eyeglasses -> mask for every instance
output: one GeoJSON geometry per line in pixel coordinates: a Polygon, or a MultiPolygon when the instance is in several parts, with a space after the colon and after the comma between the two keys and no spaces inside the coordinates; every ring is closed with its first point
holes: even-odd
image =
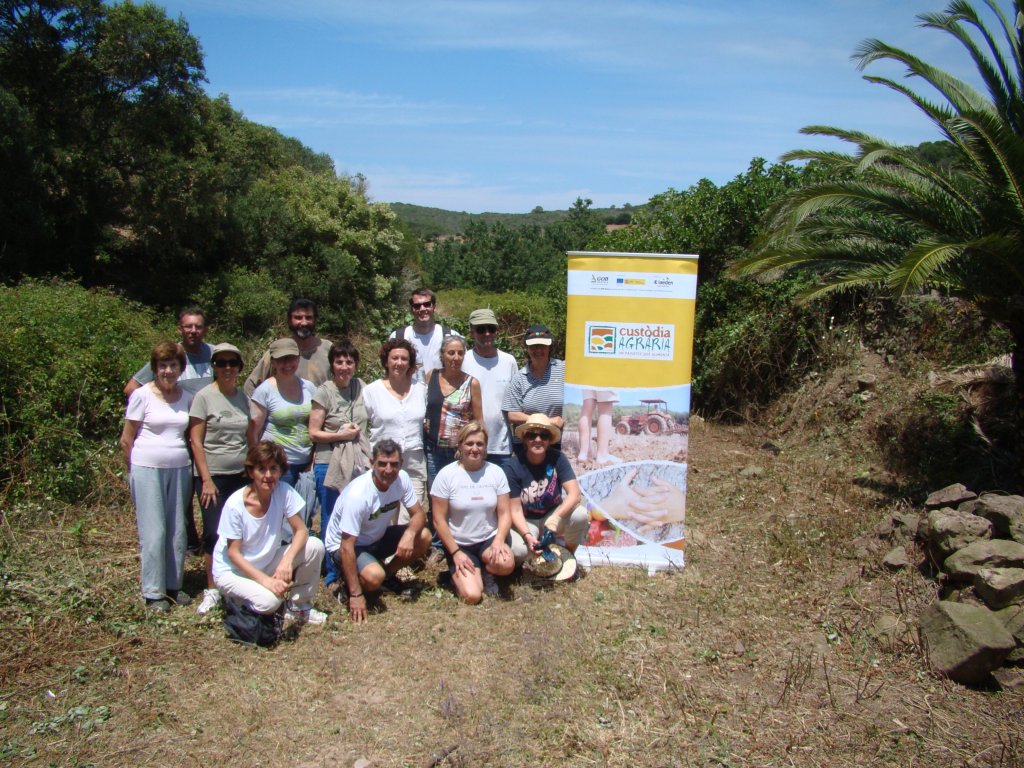
{"type": "Polygon", "coordinates": [[[524,440],[534,440],[539,439],[549,441],[551,437],[549,433],[545,431],[528,431],[524,433],[524,440]]]}
{"type": "Polygon", "coordinates": [[[434,305],[432,301],[427,301],[425,302],[410,302],[410,306],[414,309],[428,308],[434,305]]]}
{"type": "Polygon", "coordinates": [[[482,334],[496,334],[497,330],[497,326],[493,325],[477,325],[472,327],[475,333],[482,334]]]}
{"type": "Polygon", "coordinates": [[[217,368],[235,367],[240,368],[242,367],[242,360],[239,358],[234,358],[230,359],[217,359],[212,361],[212,365],[217,368]]]}

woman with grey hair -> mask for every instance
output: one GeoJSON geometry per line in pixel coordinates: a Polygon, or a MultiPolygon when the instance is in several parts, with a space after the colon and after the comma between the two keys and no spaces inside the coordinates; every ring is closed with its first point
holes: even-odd
{"type": "Polygon", "coordinates": [[[426,457],[428,488],[432,486],[438,471],[456,458],[458,436],[461,429],[471,421],[483,422],[482,397],[479,380],[461,370],[466,354],[466,342],[461,336],[448,335],[441,342],[440,357],[441,367],[428,372],[426,380],[426,417],[424,421],[424,445],[426,457]]]}

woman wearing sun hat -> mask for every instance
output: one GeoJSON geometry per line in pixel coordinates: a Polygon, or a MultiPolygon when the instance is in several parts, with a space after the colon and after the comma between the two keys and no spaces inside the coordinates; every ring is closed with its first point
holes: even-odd
{"type": "Polygon", "coordinates": [[[541,413],[534,413],[514,430],[521,444],[503,467],[509,486],[512,523],[512,551],[517,563],[523,563],[532,551],[537,548],[543,529],[551,530],[571,553],[585,540],[589,525],[588,513],[580,503],[580,488],[570,462],[554,445],[560,440],[561,431],[551,418],[541,413]]]}
{"type": "Polygon", "coordinates": [[[220,343],[212,348],[210,360],[215,380],[197,393],[190,408],[190,439],[196,476],[195,489],[203,519],[202,547],[206,563],[207,585],[197,610],[198,614],[206,614],[220,602],[220,594],[215,585],[212,573],[212,555],[216,542],[220,516],[226,499],[250,481],[244,467],[248,447],[246,437],[250,422],[249,399],[238,385],[244,360],[238,348],[229,343],[220,343]]]}
{"type": "MultiPolygon", "coordinates": [[[[552,358],[553,337],[546,325],[531,325],[523,338],[529,361],[511,380],[505,392],[502,406],[511,428],[516,429],[525,423],[531,414],[539,413],[549,417],[551,424],[560,430],[564,425],[562,414],[564,395],[564,361],[552,358]]],[[[514,434],[513,446],[521,445],[514,434]]]]}

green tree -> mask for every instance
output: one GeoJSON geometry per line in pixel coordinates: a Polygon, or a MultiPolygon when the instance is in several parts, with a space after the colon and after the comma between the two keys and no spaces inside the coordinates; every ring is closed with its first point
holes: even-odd
{"type": "Polygon", "coordinates": [[[768,164],[761,158],[753,158],[747,171],[719,187],[706,178],[684,191],[672,189],[651,198],[645,207],[632,215],[632,226],[599,237],[590,244],[600,250],[618,250],[630,252],[686,253],[699,255],[699,276],[702,284],[717,279],[729,258],[735,257],[749,246],[759,232],[762,214],[782,193],[800,184],[807,172],[788,164],[768,164]]]}
{"type": "Polygon", "coordinates": [[[1011,22],[993,0],[983,0],[990,17],[987,22],[969,2],[955,0],[942,12],[919,15],[920,26],[953,37],[969,55],[985,88],[985,93],[910,53],[873,38],[863,42],[853,57],[861,70],[881,60],[901,64],[908,78],[919,80],[938,93],[940,100],[932,101],[905,84],[885,77],[865,76],[868,81],[886,86],[908,98],[933,124],[949,144],[945,153],[925,153],[859,132],[824,126],[805,127],[804,134],[834,137],[857,148],[853,153],[799,150],[786,154],[786,160],[810,160],[825,168],[832,178],[789,193],[772,209],[767,232],[752,253],[731,267],[732,275],[769,274],[797,267],[812,268],[821,279],[803,295],[805,299],[865,287],[880,287],[899,297],[929,288],[972,300],[987,317],[1006,328],[1013,340],[1013,365],[1019,397],[1024,394],[1024,271],[1021,266],[1024,225],[1024,79],[1021,28],[1024,24],[1024,1],[1015,0],[1016,21],[1011,22]]]}
{"type": "Polygon", "coordinates": [[[153,3],[106,5],[98,0],[6,0],[0,4],[0,84],[4,122],[16,130],[11,152],[0,153],[0,176],[22,182],[2,193],[3,208],[20,207],[28,218],[0,220],[0,249],[6,274],[58,272],[70,269],[94,281],[123,265],[116,263],[120,243],[142,239],[148,247],[175,240],[166,231],[173,223],[171,202],[188,179],[178,158],[192,145],[195,136],[194,105],[202,96],[203,65],[199,45],[182,19],[172,21],[153,3]],[[25,179],[25,161],[31,172],[25,179]]]}

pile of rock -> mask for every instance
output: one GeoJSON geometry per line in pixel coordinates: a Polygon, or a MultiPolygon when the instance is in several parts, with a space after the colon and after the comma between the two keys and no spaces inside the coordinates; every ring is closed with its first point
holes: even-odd
{"type": "MultiPolygon", "coordinates": [[[[984,683],[992,672],[1003,686],[1020,685],[1024,676],[1012,667],[1024,664],[1024,497],[987,493],[979,496],[958,483],[930,494],[926,502],[926,516],[894,515],[890,526],[917,538],[922,544],[931,569],[942,583],[941,599],[927,608],[919,618],[921,634],[933,670],[961,683],[973,684],[984,683]]],[[[882,563],[893,570],[910,564],[906,549],[900,546],[888,553],[882,563]]]]}

